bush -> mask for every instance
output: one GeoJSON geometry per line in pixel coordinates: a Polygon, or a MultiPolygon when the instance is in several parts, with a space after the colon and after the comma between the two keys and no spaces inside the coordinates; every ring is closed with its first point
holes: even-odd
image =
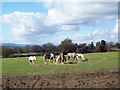
{"type": "Polygon", "coordinates": [[[10,48],[6,47],[2,47],[2,54],[3,58],[8,58],[13,57],[13,55],[14,51],[10,48]]]}

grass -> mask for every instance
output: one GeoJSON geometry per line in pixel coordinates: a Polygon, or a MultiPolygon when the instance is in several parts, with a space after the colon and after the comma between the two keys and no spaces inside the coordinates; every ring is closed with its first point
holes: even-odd
{"type": "MultiPolygon", "coordinates": [[[[92,72],[105,69],[110,70],[116,68],[118,68],[118,52],[107,52],[105,53],[92,53],[84,54],[85,58],[88,59],[88,62],[83,62],[75,64],[63,65],[56,65],[54,64],[44,65],[43,58],[42,56],[38,56],[37,58],[37,62],[35,63],[38,65],[30,65],[28,61],[28,57],[24,57],[10,58],[3,58],[2,61],[2,75],[5,76],[11,76],[28,75],[37,75],[42,74],[59,73],[67,73],[65,72],[69,73],[84,72],[92,72]]],[[[72,59],[71,60],[72,62],[72,59]]]]}

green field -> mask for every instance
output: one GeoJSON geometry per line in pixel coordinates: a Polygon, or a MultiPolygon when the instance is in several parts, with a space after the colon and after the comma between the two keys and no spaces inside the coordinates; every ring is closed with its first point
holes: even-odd
{"type": "MultiPolygon", "coordinates": [[[[10,76],[27,75],[34,75],[45,74],[54,73],[52,74],[57,73],[69,73],[88,72],[92,72],[105,69],[110,70],[115,69],[113,68],[118,68],[118,52],[107,52],[105,53],[92,53],[84,54],[85,58],[88,59],[88,62],[81,62],[76,64],[58,65],[52,64],[46,65],[42,64],[45,62],[43,62],[43,58],[42,56],[38,56],[37,59],[36,65],[30,65],[28,61],[28,57],[9,58],[3,58],[2,61],[2,75],[5,76],[10,76]]],[[[72,59],[71,60],[72,62],[72,59]]]]}

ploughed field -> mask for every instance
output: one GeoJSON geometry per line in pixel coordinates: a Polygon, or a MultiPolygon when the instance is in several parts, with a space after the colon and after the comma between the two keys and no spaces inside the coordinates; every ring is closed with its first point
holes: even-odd
{"type": "MultiPolygon", "coordinates": [[[[3,88],[53,88],[95,88],[93,87],[97,88],[101,87],[103,88],[105,87],[118,88],[118,52],[108,52],[106,53],[92,53],[84,54],[85,59],[88,59],[88,61],[84,62],[80,62],[72,64],[48,64],[44,65],[43,57],[38,55],[36,64],[34,65],[30,65],[28,61],[28,57],[9,58],[3,58],[2,61],[2,69],[3,81],[2,79],[3,84],[3,88]]],[[[69,60],[72,61],[72,60],[73,59],[69,60]]]]}

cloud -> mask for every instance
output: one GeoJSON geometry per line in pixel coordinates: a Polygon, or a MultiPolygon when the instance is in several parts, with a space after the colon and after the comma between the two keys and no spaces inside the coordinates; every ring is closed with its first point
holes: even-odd
{"type": "Polygon", "coordinates": [[[97,42],[103,40],[110,42],[118,42],[118,22],[116,22],[116,24],[113,30],[112,31],[108,30],[95,30],[91,33],[85,34],[78,34],[80,33],[76,34],[67,36],[62,36],[57,39],[52,40],[54,41],[54,43],[60,44],[60,42],[67,38],[70,38],[73,42],[74,43],[81,44],[79,43],[84,43],[97,42]]]}
{"type": "Polygon", "coordinates": [[[78,34],[67,36],[63,36],[58,38],[54,40],[54,43],[60,44],[60,42],[67,38],[70,38],[73,42],[74,43],[81,44],[79,43],[84,43],[97,42],[103,40],[110,42],[118,42],[118,35],[114,34],[113,33],[106,30],[106,31],[97,30],[93,31],[97,33],[95,34],[91,33],[85,34],[78,34]]]}
{"type": "Polygon", "coordinates": [[[45,15],[38,12],[36,13],[30,12],[26,12],[28,13],[22,12],[21,12],[18,11],[14,12],[10,14],[8,14],[2,15],[2,22],[7,24],[11,26],[12,28],[12,33],[16,38],[17,40],[25,42],[25,41],[28,42],[34,41],[32,39],[36,40],[37,42],[38,38],[36,37],[44,37],[52,35],[56,33],[56,27],[52,26],[45,26],[44,23],[45,15]]]}
{"type": "Polygon", "coordinates": [[[85,3],[71,2],[63,3],[65,2],[60,3],[60,2],[49,3],[47,1],[44,6],[48,5],[49,4],[50,7],[46,7],[48,8],[48,14],[45,20],[45,24],[48,25],[61,25],[61,24],[63,25],[70,24],[68,25],[72,24],[77,25],[75,24],[80,25],[97,25],[99,21],[100,23],[101,21],[101,23],[105,21],[106,20],[113,20],[117,19],[117,3],[104,3],[100,2],[102,3],[89,2],[85,3]],[[110,7],[112,8],[107,8],[110,7]]]}
{"type": "Polygon", "coordinates": [[[17,12],[10,13],[12,14],[7,14],[2,16],[3,22],[4,22],[12,26],[12,30],[13,34],[18,35],[26,35],[24,34],[29,35],[33,34],[36,35],[44,35],[49,34],[47,35],[54,34],[55,32],[55,27],[49,26],[45,26],[44,24],[44,20],[45,16],[42,14],[38,12],[39,13],[28,12],[28,13],[16,11],[17,12]]]}
{"type": "MultiPolygon", "coordinates": [[[[66,2],[68,3],[62,2],[54,2],[50,1],[52,2],[44,2],[44,8],[48,10],[48,12],[47,13],[43,13],[37,12],[38,13],[30,12],[24,12],[16,11],[12,13],[8,14],[5,14],[1,16],[2,18],[2,22],[7,24],[11,26],[12,27],[12,31],[13,35],[19,40],[20,38],[22,43],[22,39],[25,42],[38,42],[39,40],[39,38],[43,38],[47,37],[48,38],[54,35],[60,31],[63,30],[67,32],[68,31],[75,31],[79,30],[80,25],[89,26],[93,26],[100,25],[106,21],[115,20],[117,19],[117,3],[113,3],[109,2],[105,3],[99,2],[85,2],[87,3],[79,2],[66,2]],[[111,8],[108,8],[109,7],[111,8]]],[[[74,36],[69,36],[76,42],[83,40],[83,41],[87,39],[88,39],[88,41],[93,39],[93,36],[99,34],[100,37],[96,37],[96,40],[105,36],[103,35],[100,36],[100,32],[102,34],[106,33],[106,34],[110,32],[106,32],[96,31],[91,34],[83,34],[85,35],[78,34],[74,36]]],[[[113,31],[116,32],[116,29],[113,31]]]]}

